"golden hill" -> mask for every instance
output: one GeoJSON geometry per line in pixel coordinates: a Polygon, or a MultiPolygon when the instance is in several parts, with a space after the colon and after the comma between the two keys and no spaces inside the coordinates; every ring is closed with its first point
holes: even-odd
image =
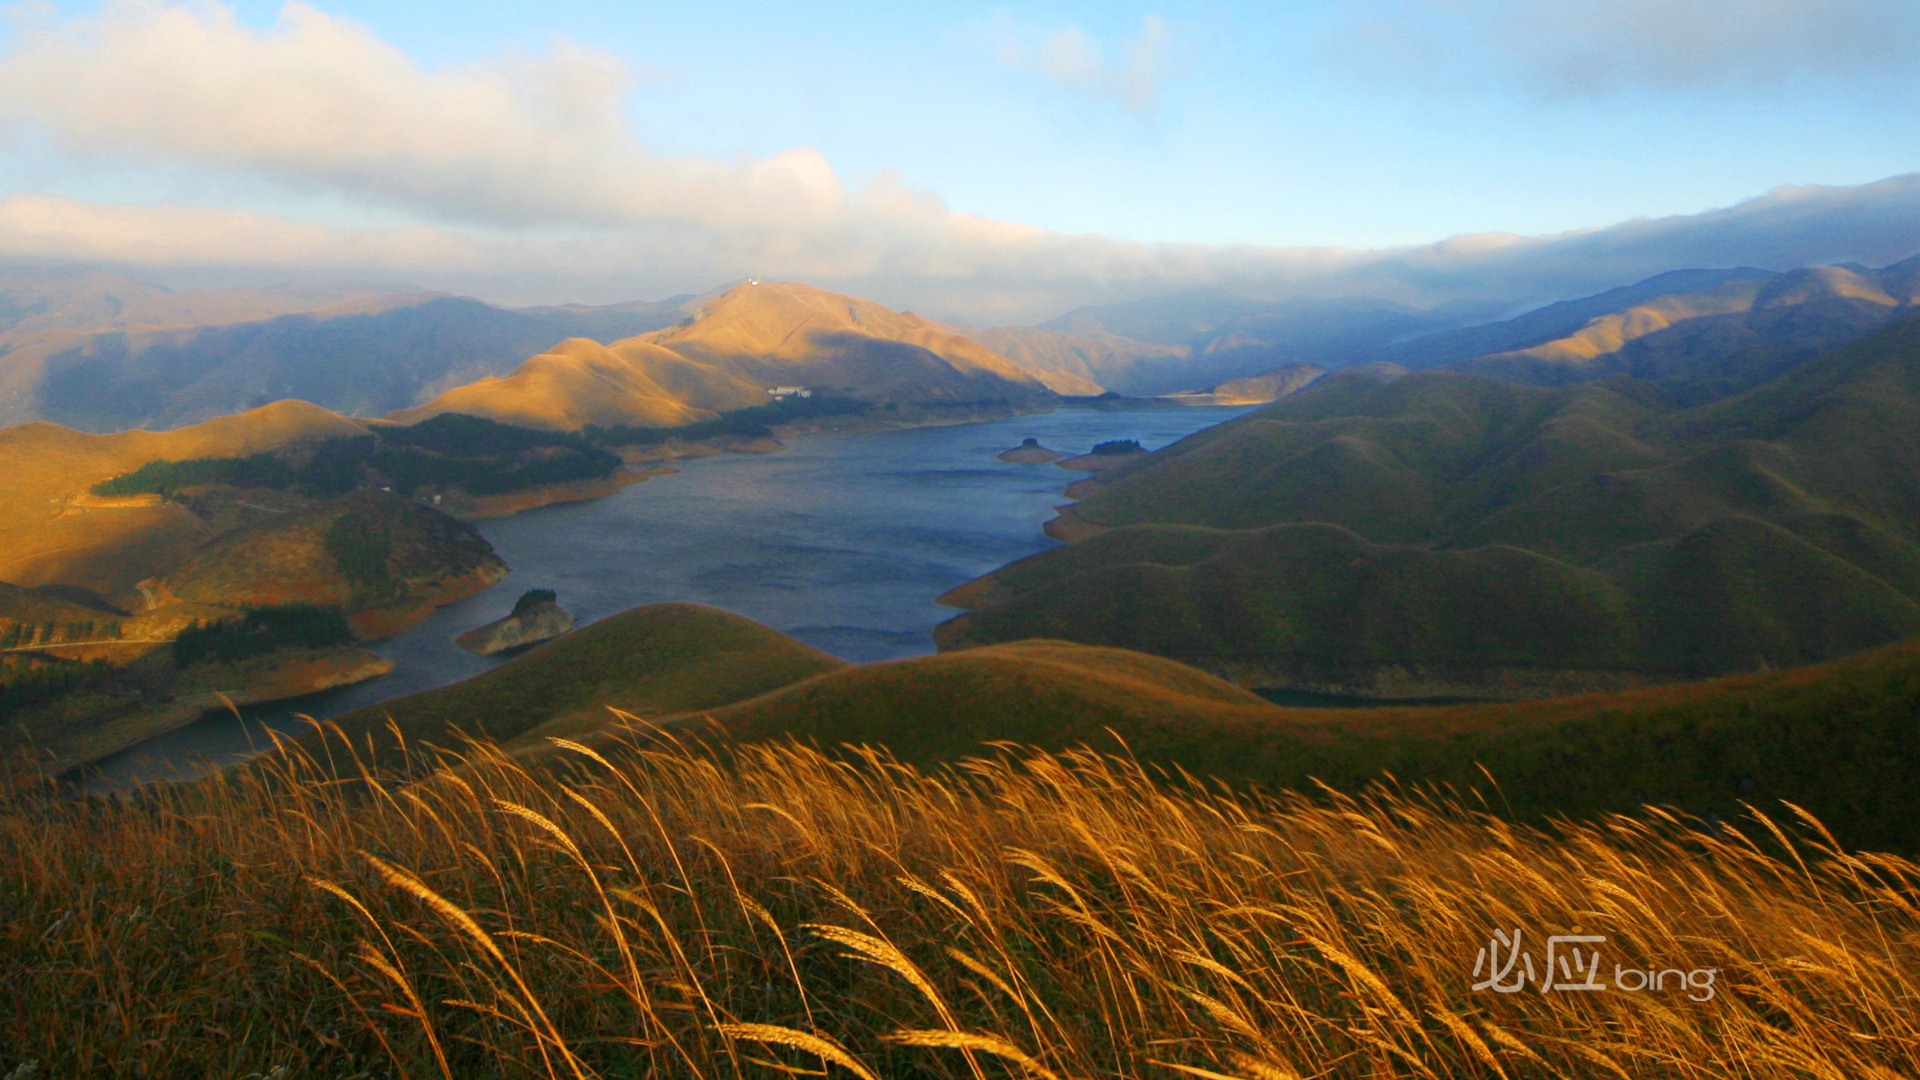
{"type": "Polygon", "coordinates": [[[716,365],[693,360],[640,338],[607,345],[576,337],[524,362],[508,376],[487,378],[445,392],[424,405],[394,413],[388,419],[409,424],[443,413],[464,413],[524,426],[561,430],[576,430],[590,425],[668,427],[709,419],[722,412],[763,404],[768,400],[764,388],[716,365]]]}
{"type": "Polygon", "coordinates": [[[447,412],[460,412],[518,424],[568,431],[587,426],[669,427],[710,419],[716,414],[768,403],[768,389],[790,384],[872,403],[915,408],[1022,405],[1040,400],[1049,392],[1043,381],[964,334],[913,314],[895,312],[875,303],[798,284],[744,283],[712,296],[678,326],[605,345],[577,338],[530,359],[508,375],[457,387],[422,405],[390,416],[403,423],[447,412]]]}
{"type": "Polygon", "coordinates": [[[366,434],[366,425],[303,402],[283,401],[248,412],[170,431],[129,431],[99,436],[48,423],[34,423],[0,430],[0,579],[28,586],[55,583],[80,585],[108,595],[124,591],[184,556],[212,533],[210,524],[179,505],[150,498],[115,500],[94,498],[87,490],[95,484],[153,461],[244,455],[305,441],[366,434]]]}

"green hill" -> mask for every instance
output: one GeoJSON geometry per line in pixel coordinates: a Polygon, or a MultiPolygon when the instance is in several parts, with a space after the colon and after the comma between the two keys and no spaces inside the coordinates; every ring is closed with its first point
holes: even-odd
{"type": "Polygon", "coordinates": [[[410,739],[449,743],[458,731],[505,741],[537,735],[578,734],[605,725],[612,707],[647,719],[721,707],[842,666],[843,662],[741,617],[701,605],[678,603],[639,607],[583,627],[466,681],[355,710],[332,722],[357,740],[384,735],[391,720],[410,739]]]}
{"type": "Polygon", "coordinates": [[[1158,652],[1253,685],[1373,696],[1517,696],[1687,678],[1824,660],[1920,632],[1920,321],[1908,320],[1803,365],[1767,385],[1708,406],[1680,409],[1651,385],[1619,377],[1574,387],[1534,388],[1441,371],[1384,380],[1353,372],[1326,377],[1302,393],[1075,486],[1071,517],[1093,538],[1028,558],[948,596],[971,610],[936,635],[945,648],[1046,636],[1158,652]]]}
{"type": "Polygon", "coordinates": [[[640,607],[570,634],[466,682],[356,711],[336,721],[355,742],[382,745],[389,716],[410,741],[452,745],[459,732],[489,737],[533,758],[557,754],[546,735],[603,743],[622,736],[608,705],[691,736],[761,743],[794,739],[820,746],[876,745],[913,764],[930,765],[979,754],[1004,741],[1060,751],[1081,746],[1127,750],[1151,766],[1269,788],[1311,791],[1320,780],[1350,792],[1378,782],[1484,790],[1496,811],[1524,820],[1631,812],[1647,802],[1732,820],[1746,803],[1771,808],[1782,798],[1812,810],[1850,845],[1920,851],[1920,638],[1823,665],[1617,693],[1513,703],[1381,708],[1287,709],[1176,661],[1129,651],[1038,639],[858,667],[846,665],[750,621],[696,604],[640,607]]]}
{"type": "Polygon", "coordinates": [[[482,590],[504,576],[507,570],[484,538],[472,526],[408,499],[377,491],[360,491],[238,528],[215,539],[142,588],[150,606],[159,611],[172,604],[229,609],[304,604],[345,612],[362,637],[384,637],[419,619],[434,607],[482,590]]]}

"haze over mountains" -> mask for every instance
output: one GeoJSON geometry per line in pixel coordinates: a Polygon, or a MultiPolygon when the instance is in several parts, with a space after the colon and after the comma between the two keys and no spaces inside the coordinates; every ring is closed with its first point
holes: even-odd
{"type": "MultiPolygon", "coordinates": [[[[1076,310],[1038,327],[961,328],[797,283],[739,284],[702,297],[591,307],[502,308],[469,298],[342,287],[172,292],[130,279],[80,270],[0,274],[0,423],[45,419],[88,430],[176,426],[295,397],[346,415],[415,419],[455,410],[554,429],[613,424],[671,427],[762,402],[771,385],[804,385],[862,401],[952,408],[969,402],[1031,402],[1036,396],[1197,392],[1303,364],[1332,370],[1377,361],[1415,369],[1451,365],[1516,381],[1558,385],[1625,371],[1658,383],[1688,402],[1731,394],[1896,318],[1914,303],[1920,267],[1911,261],[1877,270],[1856,266],[1814,267],[1782,273],[1752,269],[1678,271],[1492,324],[1475,322],[1486,310],[1457,306],[1422,313],[1398,304],[1362,300],[1259,302],[1216,290],[1193,291],[1137,303],[1076,310]]],[[[1291,376],[1232,388],[1230,397],[1284,392],[1299,381],[1291,376]]]]}
{"type": "Polygon", "coordinates": [[[0,274],[0,425],[43,419],[93,431],[176,427],[295,397],[340,413],[369,416],[405,408],[444,388],[505,370],[569,336],[622,337],[678,321],[685,298],[596,308],[577,306],[512,309],[440,294],[401,294],[353,287],[171,292],[133,279],[79,270],[33,271],[0,274]]]}

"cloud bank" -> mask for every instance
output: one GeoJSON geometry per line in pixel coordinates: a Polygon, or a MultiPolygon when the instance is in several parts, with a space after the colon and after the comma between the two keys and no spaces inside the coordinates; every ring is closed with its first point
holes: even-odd
{"type": "Polygon", "coordinates": [[[1920,6],[1909,0],[1375,0],[1359,9],[1332,44],[1348,65],[1377,76],[1463,83],[1496,80],[1551,98],[1596,97],[1635,91],[1670,92],[1750,91],[1809,82],[1850,83],[1871,88],[1891,77],[1920,73],[1920,6]]]}
{"type": "MultiPolygon", "coordinates": [[[[1784,188],[1726,210],[1546,237],[1479,235],[1387,251],[1148,244],[1058,233],[957,212],[891,174],[850,183],[811,147],[739,162],[651,154],[620,113],[627,72],[612,58],[575,46],[443,70],[424,69],[356,24],[295,2],[269,30],[249,29],[219,4],[110,6],[97,15],[22,27],[16,48],[0,57],[0,131],[52,140],[70,154],[121,169],[159,160],[262,189],[311,191],[399,213],[416,224],[389,230],[354,229],[233,207],[98,204],[41,193],[0,197],[0,260],[80,261],[127,268],[192,269],[241,277],[403,280],[506,300],[616,300],[690,292],[749,275],[804,280],[935,314],[984,322],[1041,320],[1073,306],[1211,285],[1258,297],[1369,296],[1422,306],[1460,300],[1524,303],[1581,294],[1679,267],[1897,261],[1920,249],[1920,174],[1853,188],[1784,188]]],[[[1077,44],[1055,49],[1061,77],[1117,88],[1125,71],[1154,69],[1156,23],[1147,22],[1139,54],[1114,66],[1077,44]]]]}

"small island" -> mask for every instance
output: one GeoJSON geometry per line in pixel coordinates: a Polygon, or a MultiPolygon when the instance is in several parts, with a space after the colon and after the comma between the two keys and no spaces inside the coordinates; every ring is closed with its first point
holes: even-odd
{"type": "Polygon", "coordinates": [[[548,589],[531,589],[521,596],[508,616],[460,634],[454,641],[461,647],[480,656],[490,656],[518,649],[563,635],[574,628],[575,618],[557,605],[555,591],[548,589]]]}
{"type": "Polygon", "coordinates": [[[1145,448],[1135,439],[1105,441],[1094,446],[1087,454],[1055,461],[1059,467],[1078,471],[1099,472],[1132,459],[1147,452],[1145,448]]]}
{"type": "Polygon", "coordinates": [[[1017,464],[1044,464],[1057,462],[1067,457],[1067,455],[1041,445],[1035,437],[1028,437],[1017,447],[1003,452],[997,455],[999,461],[1017,464]]]}

